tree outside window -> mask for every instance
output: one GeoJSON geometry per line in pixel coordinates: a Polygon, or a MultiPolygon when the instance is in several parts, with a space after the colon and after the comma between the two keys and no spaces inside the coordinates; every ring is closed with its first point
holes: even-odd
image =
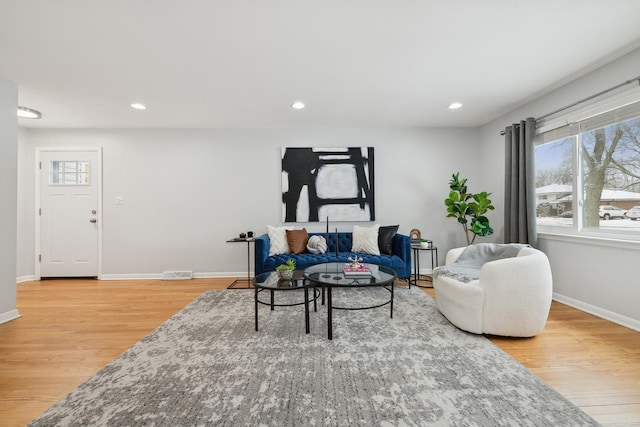
{"type": "Polygon", "coordinates": [[[539,135],[535,149],[538,225],[545,226],[577,227],[581,222],[583,230],[601,230],[640,235],[640,224],[623,215],[627,210],[640,205],[640,106],[638,102],[548,133],[539,135]],[[614,215],[602,214],[605,205],[617,208],[614,215]],[[574,155],[578,156],[580,162],[574,162],[574,155]],[[576,221],[579,215],[583,221],[576,221]],[[577,208],[582,202],[582,209],[577,208]],[[576,189],[582,190],[576,194],[576,189]]]}

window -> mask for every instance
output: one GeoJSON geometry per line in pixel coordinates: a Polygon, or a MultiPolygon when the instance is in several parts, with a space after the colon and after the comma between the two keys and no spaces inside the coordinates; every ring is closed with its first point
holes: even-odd
{"type": "Polygon", "coordinates": [[[589,116],[558,127],[540,124],[535,146],[536,182],[536,205],[537,223],[539,231],[580,233],[604,235],[627,239],[640,240],[640,222],[634,212],[640,209],[640,100],[596,114],[583,114],[589,116]]]}
{"type": "Polygon", "coordinates": [[[50,185],[90,185],[90,161],[55,161],[51,161],[50,167],[49,182],[50,185]]]}

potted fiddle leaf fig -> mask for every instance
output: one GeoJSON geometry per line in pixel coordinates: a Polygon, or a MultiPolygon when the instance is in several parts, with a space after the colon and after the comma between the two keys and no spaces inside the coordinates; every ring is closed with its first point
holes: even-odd
{"type": "Polygon", "coordinates": [[[490,227],[489,220],[485,215],[488,211],[494,209],[492,202],[488,197],[492,194],[487,192],[473,193],[468,192],[467,183],[467,178],[459,178],[459,172],[452,175],[452,179],[449,182],[450,191],[449,197],[444,200],[448,213],[447,217],[454,217],[463,227],[468,245],[473,244],[477,236],[484,237],[493,234],[493,229],[490,227]]]}
{"type": "Polygon", "coordinates": [[[287,263],[279,265],[275,268],[280,278],[285,279],[291,280],[292,279],[294,270],[296,265],[294,260],[290,258],[285,262],[287,263]]]}

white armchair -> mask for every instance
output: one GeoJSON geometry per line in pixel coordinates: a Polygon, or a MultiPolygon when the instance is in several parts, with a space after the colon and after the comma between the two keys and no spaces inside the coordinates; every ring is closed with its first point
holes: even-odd
{"type": "MultiPolygon", "coordinates": [[[[552,278],[550,266],[547,256],[535,248],[523,247],[516,257],[500,259],[483,264],[480,270],[480,278],[466,283],[445,275],[434,275],[433,283],[436,296],[436,305],[444,316],[455,326],[472,333],[520,337],[531,337],[542,331],[547,320],[552,298],[552,278]]],[[[448,251],[445,265],[451,265],[458,259],[465,248],[458,248],[448,251]]]]}

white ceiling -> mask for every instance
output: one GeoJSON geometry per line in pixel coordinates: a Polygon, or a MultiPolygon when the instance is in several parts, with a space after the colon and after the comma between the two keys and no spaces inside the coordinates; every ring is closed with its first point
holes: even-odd
{"type": "Polygon", "coordinates": [[[482,125],[564,83],[640,46],[640,0],[315,0],[0,0],[0,75],[19,84],[19,104],[43,112],[43,120],[20,119],[20,124],[27,127],[171,128],[345,126],[356,127],[387,126],[453,127],[482,125]],[[289,107],[294,100],[302,100],[308,107],[298,112],[289,107]],[[147,105],[147,111],[135,111],[128,105],[138,101],[147,105]],[[465,105],[455,112],[446,108],[454,100],[465,105]]]}

